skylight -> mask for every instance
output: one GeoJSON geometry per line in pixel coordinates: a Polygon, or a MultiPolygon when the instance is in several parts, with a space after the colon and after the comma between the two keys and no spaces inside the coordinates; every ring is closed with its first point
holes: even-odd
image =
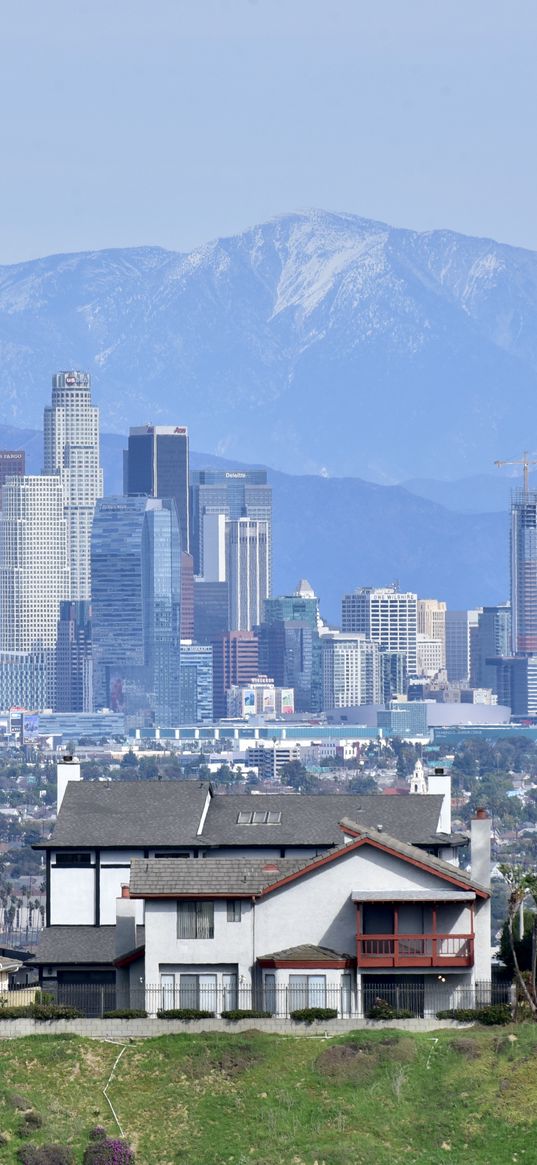
{"type": "Polygon", "coordinates": [[[262,824],[281,824],[281,811],[240,811],[237,817],[237,824],[243,825],[262,824]]]}

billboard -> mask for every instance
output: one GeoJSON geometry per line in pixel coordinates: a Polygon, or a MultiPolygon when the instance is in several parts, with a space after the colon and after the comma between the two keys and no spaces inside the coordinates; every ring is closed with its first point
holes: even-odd
{"type": "Polygon", "coordinates": [[[125,680],[124,676],[114,671],[110,670],[109,675],[109,709],[114,712],[120,713],[124,713],[126,705],[125,688],[125,680]]]}
{"type": "Polygon", "coordinates": [[[290,714],[294,713],[294,689],[286,689],[282,688],[280,694],[281,714],[290,714]]]}
{"type": "Polygon", "coordinates": [[[263,713],[275,713],[275,688],[263,688],[262,709],[263,713]]]}
{"type": "Polygon", "coordinates": [[[22,739],[25,741],[36,739],[39,732],[39,714],[36,712],[23,711],[22,716],[22,739]]]}
{"type": "Polygon", "coordinates": [[[244,689],[242,695],[242,715],[254,714],[256,709],[255,689],[244,689]]]}

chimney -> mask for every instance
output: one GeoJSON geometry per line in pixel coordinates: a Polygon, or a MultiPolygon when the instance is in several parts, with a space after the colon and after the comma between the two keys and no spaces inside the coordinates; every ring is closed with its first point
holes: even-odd
{"type": "Polygon", "coordinates": [[[438,824],[438,832],[451,834],[451,776],[448,770],[442,767],[435,767],[434,771],[429,770],[427,774],[428,793],[433,794],[442,795],[443,799],[438,824]]]}
{"type": "Polygon", "coordinates": [[[490,886],[491,864],[490,858],[491,836],[491,821],[486,810],[482,808],[478,808],[471,822],[471,878],[486,888],[490,886]]]}
{"type": "Polygon", "coordinates": [[[81,781],[80,763],[76,757],[66,754],[62,758],[56,765],[57,785],[57,814],[58,814],[62,803],[67,785],[69,781],[81,781]]]}
{"type": "Polygon", "coordinates": [[[136,901],[129,897],[129,887],[126,885],[121,887],[121,897],[116,899],[115,953],[116,958],[131,952],[136,948],[136,901]]]}

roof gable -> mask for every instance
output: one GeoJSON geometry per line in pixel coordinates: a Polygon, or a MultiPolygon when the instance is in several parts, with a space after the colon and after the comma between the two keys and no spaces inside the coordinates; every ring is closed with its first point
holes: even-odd
{"type": "Polygon", "coordinates": [[[466,873],[444,861],[426,853],[417,847],[400,841],[381,832],[362,828],[353,823],[344,820],[341,824],[346,833],[354,830],[355,840],[338,849],[306,863],[300,869],[272,882],[261,891],[260,897],[264,897],[288,884],[314,872],[333,862],[339,861],[364,846],[370,846],[395,858],[459,888],[473,890],[479,898],[490,898],[490,891],[472,880],[466,873]]]}

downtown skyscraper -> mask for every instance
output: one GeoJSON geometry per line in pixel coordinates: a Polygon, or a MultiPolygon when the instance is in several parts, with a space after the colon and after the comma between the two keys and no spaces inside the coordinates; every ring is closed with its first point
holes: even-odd
{"type": "Polygon", "coordinates": [[[526,481],[524,488],[513,490],[511,504],[511,628],[513,654],[537,654],[537,490],[529,489],[526,481]]]}
{"type": "Polygon", "coordinates": [[[124,713],[128,723],[169,725],[180,723],[180,542],[176,508],[172,499],[112,496],[97,501],[92,534],[92,633],[94,704],[96,709],[105,708],[124,713]]]}
{"type": "Polygon", "coordinates": [[[189,501],[189,444],[188,429],[184,426],[147,425],[130,429],[127,449],[124,456],[124,491],[126,495],[141,495],[173,499],[176,505],[182,551],[190,552],[189,501]]]}
{"type": "Polygon", "coordinates": [[[96,501],[103,495],[103,473],[100,467],[99,440],[99,409],[92,405],[90,374],[79,371],[61,371],[52,377],[52,404],[44,409],[44,475],[59,475],[62,486],[67,531],[70,574],[70,593],[67,597],[76,601],[89,600],[91,596],[91,530],[96,501]]]}
{"type": "Polygon", "coordinates": [[[61,602],[69,597],[70,585],[67,532],[62,485],[60,476],[32,476],[10,477],[3,487],[0,520],[0,707],[22,705],[28,708],[54,707],[55,685],[55,650],[61,602]]]}

